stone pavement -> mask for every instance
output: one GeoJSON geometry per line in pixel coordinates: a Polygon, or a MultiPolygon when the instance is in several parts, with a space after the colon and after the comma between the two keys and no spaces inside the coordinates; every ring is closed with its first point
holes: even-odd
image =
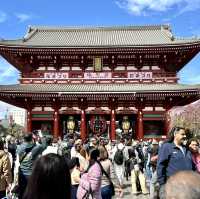
{"type": "Polygon", "coordinates": [[[117,199],[149,199],[149,195],[146,195],[140,194],[136,196],[131,193],[131,185],[130,178],[129,176],[129,181],[124,180],[125,186],[124,184],[123,194],[122,198],[119,197],[117,192],[116,191],[115,197],[112,198],[117,199]]]}

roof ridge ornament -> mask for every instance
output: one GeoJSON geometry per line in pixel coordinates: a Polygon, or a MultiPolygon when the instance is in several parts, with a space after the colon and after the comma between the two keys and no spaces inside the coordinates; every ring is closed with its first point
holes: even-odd
{"type": "Polygon", "coordinates": [[[23,42],[25,42],[31,38],[38,30],[38,29],[33,27],[30,25],[28,25],[28,30],[24,37],[23,38],[23,42]]]}

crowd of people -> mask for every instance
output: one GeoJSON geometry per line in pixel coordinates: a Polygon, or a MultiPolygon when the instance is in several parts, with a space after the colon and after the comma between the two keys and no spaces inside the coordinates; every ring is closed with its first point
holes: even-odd
{"type": "Polygon", "coordinates": [[[110,199],[114,196],[123,198],[125,181],[131,180],[131,194],[136,196],[140,194],[146,195],[151,199],[196,199],[200,198],[200,164],[199,141],[197,138],[186,139],[186,130],[182,127],[174,127],[169,134],[169,139],[160,141],[154,140],[139,141],[130,139],[123,139],[111,142],[110,140],[96,137],[83,141],[76,138],[58,139],[54,139],[50,136],[36,136],[31,133],[25,134],[23,140],[17,140],[12,136],[8,136],[0,139],[0,198],[39,199],[51,199],[55,198],[64,199],[68,198],[75,199],[110,199]],[[182,191],[180,196],[179,191],[182,191]]]}

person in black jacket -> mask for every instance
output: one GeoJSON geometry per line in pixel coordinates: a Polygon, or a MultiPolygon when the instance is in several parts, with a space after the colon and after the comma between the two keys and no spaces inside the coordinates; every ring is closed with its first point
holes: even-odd
{"type": "Polygon", "coordinates": [[[11,167],[12,171],[12,179],[14,179],[14,170],[16,158],[16,152],[17,146],[15,142],[15,138],[12,136],[8,142],[8,151],[12,156],[12,163],[11,167]]]}

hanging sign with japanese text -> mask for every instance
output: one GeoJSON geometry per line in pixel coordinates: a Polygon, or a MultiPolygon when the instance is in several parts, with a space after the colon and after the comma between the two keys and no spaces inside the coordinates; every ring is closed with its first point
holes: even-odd
{"type": "Polygon", "coordinates": [[[44,78],[49,79],[64,79],[68,78],[68,73],[54,72],[50,72],[52,73],[44,73],[44,78]]]}
{"type": "Polygon", "coordinates": [[[152,79],[152,72],[128,72],[128,78],[131,79],[152,79]]]}
{"type": "Polygon", "coordinates": [[[84,74],[84,78],[87,79],[108,79],[112,78],[112,73],[110,72],[102,72],[98,73],[92,72],[85,72],[84,74]]]}

